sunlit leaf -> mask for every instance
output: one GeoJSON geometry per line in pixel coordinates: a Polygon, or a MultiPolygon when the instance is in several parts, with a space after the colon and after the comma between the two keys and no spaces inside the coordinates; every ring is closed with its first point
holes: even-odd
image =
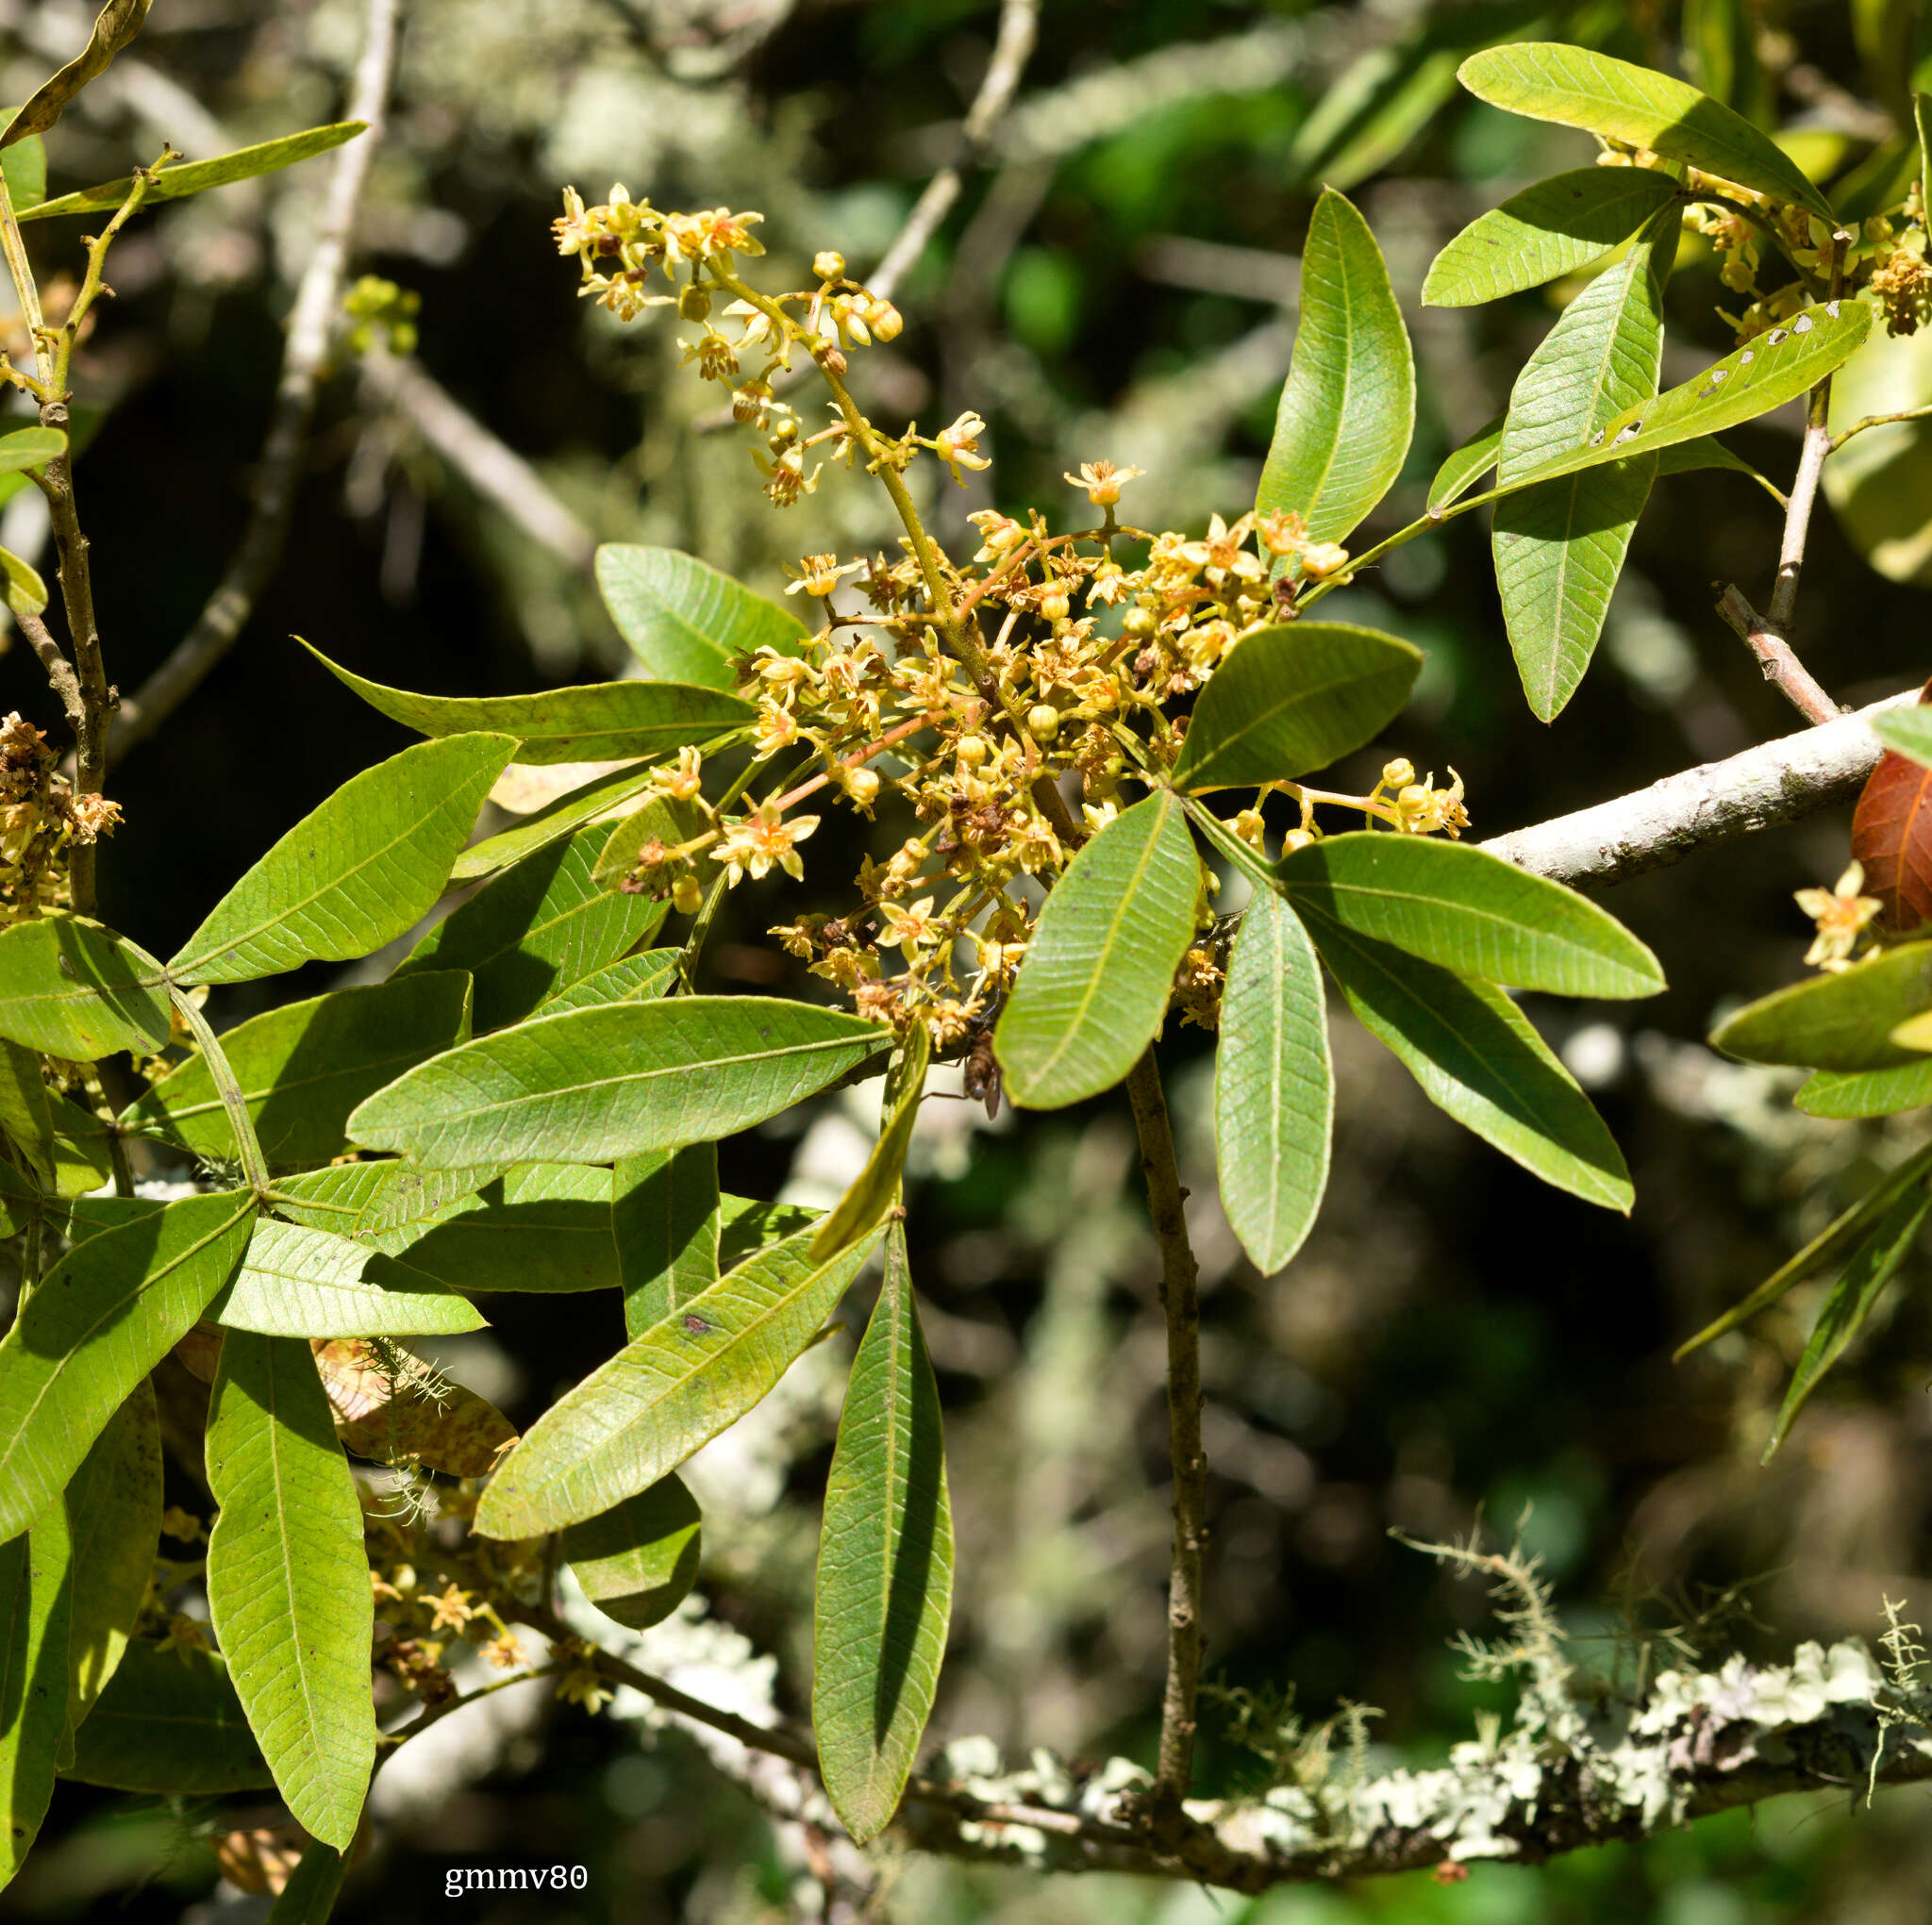
{"type": "Polygon", "coordinates": [[[0,930],[0,1034],[25,1047],[66,1060],[90,1061],[122,1051],[151,1053],[165,1047],[171,1036],[171,1017],[159,962],[97,921],[72,916],[44,916],[0,930]]]}
{"type": "MultiPolygon", "coordinates": [[[[7,193],[16,211],[38,205],[46,198],[46,158],[44,141],[40,136],[29,136],[0,149],[0,173],[4,177],[7,193]]],[[[11,114],[0,108],[10,120],[11,114]]]]}
{"type": "Polygon", "coordinates": [[[96,17],[91,36],[79,54],[64,65],[27,100],[0,133],[0,149],[52,128],[75,95],[108,67],[115,57],[139,34],[153,0],[108,0],[96,17]]]}
{"type": "MultiPolygon", "coordinates": [[[[185,196],[277,171],[341,145],[365,130],[367,123],[352,121],[314,127],[204,160],[174,164],[163,169],[148,187],[143,205],[185,196]]],[[[119,209],[135,185],[131,174],[20,209],[19,218],[23,221],[119,209]]]]}
{"type": "Polygon", "coordinates": [[[1932,1061],[1921,1061],[1913,1066],[1869,1071],[1815,1071],[1793,1096],[1794,1106],[1806,1114],[1825,1118],[1847,1119],[1898,1114],[1932,1104],[1932,1061]]]}
{"type": "Polygon", "coordinates": [[[167,1798],[204,1796],[267,1787],[275,1782],[246,1720],[223,1657],[208,1651],[138,1637],[127,1644],[118,1669],[76,1734],[75,1762],[64,1774],[82,1783],[167,1798]]]}
{"type": "Polygon", "coordinates": [[[405,1256],[391,1257],[332,1232],[264,1219],[256,1224],[244,1259],[229,1285],[209,1307],[208,1315],[225,1329],[291,1337],[370,1336],[457,1332],[480,1328],[486,1321],[466,1297],[405,1256]]]}
{"type": "MultiPolygon", "coordinates": [[[[22,473],[42,468],[63,453],[68,445],[68,435],[59,429],[35,425],[16,429],[0,436],[0,474],[22,473]]],[[[41,596],[42,607],[46,604],[43,589],[41,596]]]]}
{"type": "Polygon", "coordinates": [[[278,1213],[296,1222],[332,1231],[341,1236],[374,1240],[401,1229],[448,1213],[502,1174],[501,1167],[493,1164],[428,1171],[398,1159],[350,1163],[277,1179],[275,1192],[278,1213]]]}
{"type": "Polygon", "coordinates": [[[540,1163],[522,1165],[484,1187],[476,1197],[440,1213],[436,1222],[399,1231],[378,1240],[412,1270],[463,1292],[556,1292],[617,1287],[621,1280],[618,1239],[612,1213],[612,1173],[600,1166],[540,1163]]]}
{"type": "Polygon", "coordinates": [[[608,1617],[632,1630],[643,1630],[668,1617],[693,1586],[701,1557],[701,1513],[685,1484],[671,1472],[651,1486],[593,1518],[568,1527],[561,1535],[561,1549],[587,1597],[608,1617]]]}
{"type": "Polygon", "coordinates": [[[263,1925],[327,1925],[349,1867],[349,1857],[318,1840],[310,1841],[263,1920],[263,1925]]]}
{"type": "Polygon", "coordinates": [[[599,590],[618,630],[652,680],[735,689],[737,661],[763,646],[787,655],[798,654],[806,629],[789,608],[763,598],[694,556],[665,548],[607,543],[596,552],[595,572],[599,590]]]}
{"type": "Polygon", "coordinates": [[[0,1038],[0,1129],[44,1187],[61,1196],[74,1196],[98,1187],[112,1178],[112,1164],[106,1123],[45,1086],[37,1053],[0,1038]]]}
{"type": "Polygon", "coordinates": [[[56,1500],[25,1534],[0,1544],[0,1789],[4,1789],[4,1826],[0,1826],[0,1888],[11,1882],[29,1851],[50,1801],[58,1754],[66,1727],[69,1615],[73,1570],[67,1512],[56,1500]]]}
{"type": "Polygon", "coordinates": [[[1712,1033],[1712,1045],[1742,1060],[1845,1071],[1896,1069],[1919,1064],[1924,1059],[1891,1040],[1896,1025],[1932,1005],[1932,942],[1917,942],[1891,949],[1849,971],[1812,977],[1762,998],[1732,1015],[1712,1033]]]}
{"type": "Polygon", "coordinates": [[[682,952],[675,949],[658,949],[625,956],[551,996],[540,1005],[538,1013],[546,1016],[611,1003],[654,1001],[665,995],[674,981],[682,952]]]}
{"type": "Polygon", "coordinates": [[[4,596],[7,607],[16,617],[42,615],[48,604],[48,593],[43,578],[25,558],[5,548],[0,548],[0,577],[4,577],[4,596]]]}
{"type": "Polygon", "coordinates": [[[463,1478],[486,1476],[516,1434],[514,1428],[491,1403],[465,1387],[410,1365],[406,1374],[396,1371],[397,1348],[356,1337],[313,1343],[317,1369],[329,1402],[337,1437],[346,1451],[389,1465],[415,1465],[463,1478]]]}
{"type": "Polygon", "coordinates": [[[1431,511],[1441,509],[1458,499],[1495,464],[1507,411],[1491,419],[1471,438],[1450,453],[1432,480],[1425,502],[1431,511]]]}
{"type": "Polygon", "coordinates": [[[657,772],[653,763],[638,762],[592,777],[506,830],[465,848],[453,865],[449,878],[453,886],[484,878],[545,847],[575,829],[634,800],[651,785],[657,772]]]}
{"type": "Polygon", "coordinates": [[[1889,746],[1866,780],[1854,813],[1850,850],[1863,871],[1862,891],[1882,904],[1881,922],[1892,930],[1912,930],[1932,920],[1932,712],[1923,692],[1918,705],[1891,711],[1874,720],[1874,730],[1889,746]]]}
{"type": "Polygon", "coordinates": [[[900,1055],[888,1073],[880,1135],[858,1176],[821,1224],[811,1247],[813,1257],[823,1260],[853,1243],[877,1226],[897,1199],[906,1158],[917,1122],[930,1057],[930,1037],[923,1024],[915,1023],[907,1034],[900,1055]]]}

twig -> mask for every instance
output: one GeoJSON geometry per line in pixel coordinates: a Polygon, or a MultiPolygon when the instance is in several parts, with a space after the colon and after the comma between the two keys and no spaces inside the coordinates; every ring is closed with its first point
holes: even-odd
{"type": "Polygon", "coordinates": [[[1824,690],[1784,640],[1735,586],[1725,585],[1717,603],[1717,612],[1748,645],[1759,661],[1765,680],[1776,686],[1812,723],[1825,723],[1838,718],[1842,711],[1824,690]]]}
{"type": "Polygon", "coordinates": [[[1141,1168],[1162,1266],[1160,1295],[1167,1330],[1167,1381],[1174,1520],[1168,1610],[1168,1660],[1156,1779],[1149,1803],[1157,1835],[1171,1834],[1182,1819],[1181,1806],[1191,1779],[1202,1642],[1203,1546],[1205,1537],[1206,1466],[1202,1438],[1197,1266],[1189,1240],[1173,1137],[1158,1069],[1150,1045],[1125,1080],[1140,1144],[1141,1168]]]}
{"type": "Polygon", "coordinates": [[[336,159],[320,234],[293,302],[274,411],[263,447],[245,530],[225,573],[191,631],[117,711],[108,742],[108,757],[117,759],[148,738],[234,645],[283,553],[347,261],[358,206],[380,139],[395,56],[400,0],[368,0],[364,44],[343,117],[367,122],[367,131],[342,147],[336,159]]]}
{"type": "Polygon", "coordinates": [[[548,487],[527,461],[473,416],[415,360],[395,356],[378,347],[364,355],[360,374],[370,389],[407,418],[429,447],[527,535],[573,568],[588,567],[597,543],[594,534],[548,487]]]}
{"type": "Polygon", "coordinates": [[[1832,437],[1828,442],[1827,453],[1834,453],[1857,435],[1878,426],[1911,422],[1932,416],[1932,404],[1889,413],[1864,417],[1832,437]]]}
{"type": "Polygon", "coordinates": [[[86,722],[85,704],[77,676],[57,641],[39,616],[21,608],[12,611],[16,622],[43,668],[77,740],[86,722]]]}

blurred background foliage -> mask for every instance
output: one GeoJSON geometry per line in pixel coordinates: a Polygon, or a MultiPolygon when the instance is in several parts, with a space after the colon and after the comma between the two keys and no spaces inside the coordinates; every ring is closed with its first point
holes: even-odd
{"type": "MultiPolygon", "coordinates": [[[[1534,1008],[1629,1151],[1639,1203],[1627,1223],[1557,1196],[1446,1123],[1342,1016],[1336,1176],[1315,1236],[1286,1276],[1254,1274],[1214,1204],[1207,1058],[1197,1031],[1168,1040],[1203,1280],[1212,1510],[1208,1668],[1228,1686],[1291,1688],[1308,1716],[1365,1702],[1389,1757],[1439,1758],[1496,1695],[1462,1679],[1446,1641],[1484,1602],[1386,1535],[1524,1526],[1579,1634],[1684,1620],[1737,1585],[1749,1609],[1718,1635],[1754,1653],[1877,1626],[1883,1594],[1932,1615],[1932,1304],[1912,1276],[1767,1469],[1756,1460],[1818,1298],[1807,1291],[1676,1369],[1669,1349],[1755,1284],[1923,1128],[1815,1122],[1789,1107],[1790,1078],[1724,1063],[1701,1040],[1724,1004],[1791,980],[1809,932],[1790,893],[1842,867],[1847,822],[1836,815],[1624,886],[1611,904],[1663,956],[1671,992],[1630,1009],[1534,1008]]],[[[992,0],[408,0],[394,113],[359,227],[358,265],[421,297],[411,367],[343,352],[325,400],[289,555],[236,652],[113,785],[128,815],[102,867],[107,919],[166,954],[240,869],[337,784],[404,741],[289,643],[293,630],[364,674],[433,692],[505,692],[623,669],[585,563],[599,539],[686,547],[772,593],[799,555],[890,540],[877,496],[837,474],[789,515],[766,506],[741,437],[708,431],[665,322],[623,329],[576,297],[546,233],[563,185],[765,212],[765,284],[797,284],[824,246],[865,273],[957,139],[998,25],[992,0]]],[[[1895,170],[1924,28],[1902,0],[1383,0],[1321,7],[1230,0],[1050,0],[1017,104],[901,292],[905,335],[856,362],[862,401],[886,419],[987,415],[996,464],[932,504],[950,539],[976,506],[1072,507],[1060,471],[1100,456],[1142,466],[1132,519],[1191,528],[1248,506],[1294,335],[1297,248],[1320,183],[1349,191],[1382,241],[1417,343],[1423,413],[1407,473],[1376,519],[1410,519],[1442,454],[1493,415],[1571,284],[1475,310],[1420,310],[1414,294],[1441,241],[1518,185],[1591,158],[1587,138],[1491,112],[1454,88],[1456,61],[1499,37],[1565,38],[1686,74],[1775,126],[1824,180],[1895,170]]],[[[431,1769],[391,1790],[347,1908],[357,1917],[742,1922],[800,1917],[1303,1925],[1421,1921],[1887,1925],[1932,1914],[1924,1791],[1892,1792],[1870,1812],[1789,1803],[1552,1866],[1243,1900],[1099,1880],[1049,1882],[882,1856],[864,1873],[760,1816],[688,1739],[542,1702],[540,1685],[454,1722],[431,1769]],[[443,1868],[467,1864],[585,1864],[585,1894],[444,1900],[443,1868]]],[[[913,1254],[947,1406],[961,1585],[934,1735],[1149,1754],[1158,1702],[1167,1532],[1159,1317],[1124,1103],[988,1124],[966,1104],[928,1104],[910,1194],[913,1254]]],[[[1532,721],[1516,684],[1474,517],[1396,553],[1344,600],[1428,652],[1418,703],[1382,749],[1465,777],[1479,836],[1606,797],[1797,725],[1710,609],[1714,579],[1765,591],[1778,544],[1775,509],[1741,477],[1699,473],[1660,481],[1612,612],[1599,667],[1554,728],[1532,721]]],[[[325,166],[144,214],[112,258],[117,299],[86,347],[79,397],[105,419],[78,474],[111,673],[130,689],[192,624],[239,531],[280,353],[279,321],[318,217],[325,166]]],[[[55,191],[122,173],[169,141],[194,158],[332,117],[360,39],[353,0],[159,0],[141,41],[52,141],[55,191]]],[[[710,1635],[774,1655],[778,1703],[804,1705],[816,1518],[849,1339],[810,1352],[773,1401],[700,1457],[710,1635]]],[[[1932,450],[1924,426],[1896,431],[1879,483],[1815,527],[1793,641],[1839,701],[1867,701],[1931,670],[1917,538],[1932,514],[1932,450]]],[[[217,1884],[211,1838],[237,1819],[61,1786],[39,1852],[0,1917],[244,1920],[266,1905],[217,1884]]],[[[616,1304],[509,1298],[440,1361],[525,1419],[617,1339],[616,1304]]],[[[828,1200],[863,1154],[865,1091],[725,1148],[728,1188],[828,1200]]],[[[709,953],[715,987],[804,990],[762,935],[794,911],[773,888],[742,888],[709,953]]],[[[80,5],[4,0],[0,92],[18,99],[85,35],[80,5]]],[[[1670,295],[1669,384],[1728,347],[1714,261],[1688,241],[1670,295]]],[[[0,706],[58,720],[25,648],[0,655],[0,706]]],[[[1796,415],[1739,432],[1738,451],[1775,476],[1795,459],[1796,415]]],[[[1204,1790],[1255,1782],[1210,1708],[1204,1790]]],[[[28,490],[0,512],[0,542],[31,554],[39,498],[28,490]]],[[[67,224],[33,232],[42,271],[79,260],[67,224]]],[[[220,991],[225,1023],[268,990],[220,991]]],[[[819,843],[821,875],[857,858],[819,843]]]]}

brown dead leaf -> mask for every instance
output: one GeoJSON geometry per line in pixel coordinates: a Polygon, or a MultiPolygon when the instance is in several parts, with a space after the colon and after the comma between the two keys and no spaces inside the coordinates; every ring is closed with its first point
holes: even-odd
{"type": "Polygon", "coordinates": [[[108,0],[97,17],[92,36],[84,49],[38,90],[0,133],[0,149],[27,137],[47,132],[58,120],[65,108],[83,88],[106,70],[112,60],[139,34],[153,0],[108,0]]]}
{"type": "Polygon", "coordinates": [[[313,1347],[340,1440],[350,1451],[379,1463],[415,1458],[430,1469],[464,1478],[485,1475],[517,1435],[508,1419],[488,1401],[458,1386],[441,1386],[438,1399],[425,1395],[420,1386],[395,1385],[379,1365],[377,1348],[366,1339],[314,1340],[313,1347]]]}

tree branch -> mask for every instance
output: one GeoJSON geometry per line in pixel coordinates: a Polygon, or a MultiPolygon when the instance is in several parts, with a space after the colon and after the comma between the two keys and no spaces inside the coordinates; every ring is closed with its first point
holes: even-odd
{"type": "Polygon", "coordinates": [[[396,46],[400,0],[368,0],[364,43],[343,118],[366,121],[368,130],[341,150],[335,162],[321,230],[291,309],[280,379],[253,492],[247,526],[225,573],[191,631],[117,711],[107,740],[109,758],[118,759],[151,736],[236,643],[286,544],[306,447],[341,290],[358,207],[381,136],[396,46]]]}
{"type": "Polygon", "coordinates": [[[1746,597],[1734,586],[1725,586],[1716,606],[1719,615],[1745,642],[1758,659],[1765,680],[1774,684],[1813,724],[1835,721],[1841,711],[1794,655],[1788,642],[1754,609],[1746,597]]]}

